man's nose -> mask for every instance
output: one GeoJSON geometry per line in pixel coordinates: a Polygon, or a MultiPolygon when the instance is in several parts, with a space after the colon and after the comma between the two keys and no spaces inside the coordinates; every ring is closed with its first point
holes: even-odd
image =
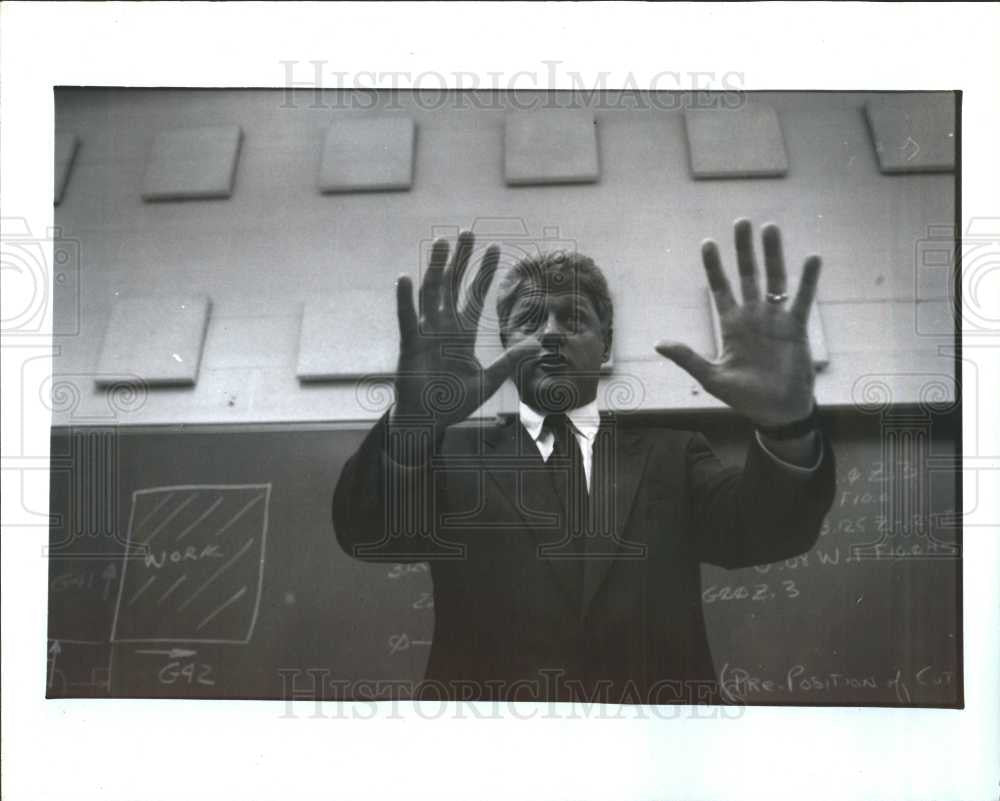
{"type": "Polygon", "coordinates": [[[544,323],[539,336],[542,346],[547,349],[555,347],[561,344],[565,338],[565,329],[556,314],[548,314],[544,323]]]}

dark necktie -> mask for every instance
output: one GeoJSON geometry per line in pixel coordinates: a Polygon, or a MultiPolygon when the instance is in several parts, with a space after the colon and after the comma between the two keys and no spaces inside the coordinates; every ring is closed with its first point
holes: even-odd
{"type": "Polygon", "coordinates": [[[553,471],[553,479],[565,512],[569,541],[560,549],[566,558],[574,560],[576,569],[572,571],[577,587],[577,593],[582,599],[585,563],[581,557],[586,548],[586,534],[589,523],[589,497],[581,450],[572,423],[565,414],[551,414],[545,417],[544,426],[553,433],[555,439],[552,453],[547,463],[553,471]]]}

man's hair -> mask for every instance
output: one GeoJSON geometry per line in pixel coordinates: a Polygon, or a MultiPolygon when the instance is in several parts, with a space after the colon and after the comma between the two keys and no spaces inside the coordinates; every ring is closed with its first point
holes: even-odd
{"type": "Polygon", "coordinates": [[[591,258],[574,251],[558,250],[521,259],[504,275],[498,286],[496,305],[501,343],[506,346],[506,334],[510,314],[517,299],[526,289],[533,288],[549,291],[566,291],[575,290],[589,298],[597,314],[604,333],[606,342],[610,343],[613,331],[613,307],[606,279],[602,271],[591,258]]]}

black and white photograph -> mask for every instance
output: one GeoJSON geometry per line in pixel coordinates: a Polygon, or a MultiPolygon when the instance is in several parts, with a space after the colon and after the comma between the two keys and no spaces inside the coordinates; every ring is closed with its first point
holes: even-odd
{"type": "Polygon", "coordinates": [[[359,91],[57,89],[56,134],[64,166],[55,216],[68,279],[55,285],[54,326],[62,349],[53,362],[53,524],[50,541],[48,688],[51,695],[235,698],[413,698],[520,701],[961,705],[959,400],[955,370],[952,267],[959,95],[952,93],[363,92],[359,91]]]}
{"type": "MultiPolygon", "coordinates": [[[[300,30],[310,11],[334,27],[342,55],[316,47],[318,30],[264,58],[236,48],[231,63],[196,48],[244,7],[259,27],[274,4],[165,4],[144,21],[137,4],[111,4],[101,26],[147,32],[157,18],[192,36],[193,61],[131,82],[122,72],[64,69],[22,91],[45,110],[47,126],[6,136],[3,171],[29,142],[54,172],[20,205],[4,190],[4,660],[31,689],[4,718],[5,765],[19,772],[9,798],[66,797],[28,774],[10,748],[29,716],[66,739],[97,725],[114,744],[103,758],[73,751],[84,797],[161,797],[143,780],[138,737],[153,736],[194,797],[311,797],[336,791],[313,763],[326,748],[346,761],[345,797],[425,796],[432,753],[462,766],[445,795],[519,797],[514,775],[484,789],[476,761],[507,751],[505,773],[530,749],[528,798],[784,797],[981,798],[1000,768],[988,754],[999,733],[982,718],[996,702],[995,398],[1000,211],[983,204],[983,112],[982,78],[871,75],[775,82],[775,67],[693,70],[694,43],[656,63],[618,43],[614,71],[584,70],[534,30],[531,50],[499,72],[429,57],[409,19],[437,43],[473,19],[473,3],[402,4],[392,28],[427,67],[363,58],[362,22],[397,14],[389,4],[293,4],[281,30],[300,30]],[[644,756],[624,786],[604,761],[599,774],[548,765],[541,749],[558,737],[584,762],[644,756]],[[737,748],[751,783],[704,775],[718,750],[737,748]],[[829,737],[844,771],[829,781],[803,760],[829,737]],[[254,758],[253,772],[229,787],[208,764],[254,758]],[[770,744],[799,765],[778,779],[764,769],[770,744]],[[106,761],[127,768],[106,787],[84,778],[106,761]],[[377,788],[378,760],[396,759],[394,779],[377,788]],[[961,778],[933,764],[963,750],[961,778]],[[899,762],[917,760],[925,782],[899,775],[899,762]],[[191,78],[199,63],[216,65],[222,80],[191,78]],[[34,617],[12,622],[24,596],[34,617]],[[241,57],[260,65],[234,79],[241,57]]],[[[705,38],[726,8],[621,3],[630,21],[687,24],[705,38]]],[[[536,18],[580,20],[597,32],[611,4],[519,3],[505,41],[536,18]]],[[[733,22],[763,14],[772,40],[782,11],[835,13],[832,4],[733,4],[733,22]]],[[[901,13],[852,3],[884,24],[901,13]]],[[[16,2],[6,21],[42,19],[16,2]]],[[[21,101],[4,97],[5,118],[15,119],[21,101]]]]}

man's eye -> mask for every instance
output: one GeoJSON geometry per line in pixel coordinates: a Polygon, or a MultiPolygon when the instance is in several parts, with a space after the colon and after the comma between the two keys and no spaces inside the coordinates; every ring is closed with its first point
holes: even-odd
{"type": "Polygon", "coordinates": [[[565,330],[575,333],[580,329],[587,326],[587,318],[581,314],[577,313],[571,313],[562,318],[561,323],[565,330]]]}
{"type": "Polygon", "coordinates": [[[533,310],[528,310],[515,315],[514,322],[515,326],[521,329],[533,330],[538,327],[541,319],[541,315],[533,310]]]}

